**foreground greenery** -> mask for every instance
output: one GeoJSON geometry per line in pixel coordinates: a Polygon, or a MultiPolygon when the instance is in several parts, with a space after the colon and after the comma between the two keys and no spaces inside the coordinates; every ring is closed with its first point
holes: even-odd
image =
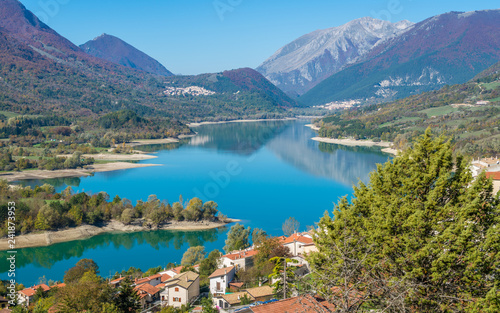
{"type": "Polygon", "coordinates": [[[321,220],[314,239],[319,251],[310,257],[314,287],[320,294],[337,306],[339,312],[352,312],[372,309],[390,312],[500,312],[500,199],[492,194],[492,183],[482,175],[473,180],[466,161],[461,157],[453,158],[450,142],[441,137],[435,138],[428,129],[413,145],[400,156],[377,168],[367,185],[360,183],[355,189],[351,203],[345,197],[337,203],[333,218],[326,214],[321,220]]]}
{"type": "Polygon", "coordinates": [[[182,197],[171,205],[166,201],[162,201],[154,195],[149,196],[147,201],[138,200],[135,206],[129,199],[122,199],[118,196],[109,202],[109,196],[103,192],[92,195],[82,192],[75,195],[70,186],[60,193],[56,193],[54,188],[50,185],[37,186],[34,190],[30,186],[12,188],[4,181],[0,181],[0,197],[1,201],[0,210],[1,236],[6,236],[8,231],[8,202],[16,202],[16,220],[17,226],[16,230],[18,234],[25,234],[33,231],[56,230],[63,228],[79,226],[85,224],[98,226],[115,219],[126,224],[137,224],[152,227],[158,226],[173,221],[216,221],[226,219],[222,214],[218,215],[218,206],[216,202],[210,201],[204,203],[198,198],[194,198],[184,203],[182,197]]]}

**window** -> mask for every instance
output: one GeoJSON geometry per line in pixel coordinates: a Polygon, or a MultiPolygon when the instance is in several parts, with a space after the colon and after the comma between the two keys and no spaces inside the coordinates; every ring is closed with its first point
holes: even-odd
{"type": "Polygon", "coordinates": [[[175,287],[175,292],[178,292],[179,290],[179,288],[177,287],[175,287]]]}

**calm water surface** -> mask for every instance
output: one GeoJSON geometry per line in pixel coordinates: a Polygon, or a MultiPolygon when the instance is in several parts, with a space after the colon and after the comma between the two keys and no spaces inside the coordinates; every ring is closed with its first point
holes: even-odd
{"type": "MultiPolygon", "coordinates": [[[[273,235],[282,235],[281,225],[290,215],[300,221],[302,230],[318,221],[325,211],[332,211],[333,205],[341,196],[352,194],[352,186],[359,180],[367,181],[370,173],[380,163],[387,161],[389,157],[376,148],[348,147],[319,143],[310,140],[316,133],[304,126],[309,121],[268,121],[262,122],[205,125],[197,128],[198,135],[178,144],[143,146],[142,150],[154,153],[159,158],[142,162],[158,164],[163,166],[102,173],[87,178],[71,178],[26,182],[31,185],[46,183],[54,184],[59,191],[71,185],[76,192],[107,192],[112,199],[115,195],[134,201],[145,200],[152,194],[171,203],[178,201],[180,195],[186,200],[196,196],[204,201],[213,200],[219,204],[220,211],[230,217],[241,219],[245,226],[261,228],[273,235]]],[[[133,266],[143,270],[172,262],[180,262],[182,255],[189,246],[205,245],[207,251],[222,249],[228,228],[224,227],[216,230],[194,232],[176,231],[158,231],[127,234],[103,234],[89,239],[58,244],[47,247],[19,249],[17,259],[17,281],[29,285],[38,282],[39,278],[44,276],[48,279],[61,280],[66,270],[73,266],[80,258],[90,258],[96,261],[104,277],[133,266]]],[[[6,254],[0,251],[0,278],[6,279],[6,254]]]]}

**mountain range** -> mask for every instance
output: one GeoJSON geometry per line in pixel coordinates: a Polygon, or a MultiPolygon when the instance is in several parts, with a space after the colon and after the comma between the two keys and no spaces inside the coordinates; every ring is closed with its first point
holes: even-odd
{"type": "Polygon", "coordinates": [[[401,33],[377,45],[356,63],[329,77],[310,90],[300,98],[300,101],[309,105],[319,105],[334,101],[353,99],[384,101],[397,98],[401,98],[426,91],[437,89],[445,85],[464,83],[479,73],[500,60],[500,10],[487,10],[470,12],[451,12],[430,18],[411,26],[401,33]]]}
{"type": "Polygon", "coordinates": [[[402,21],[394,23],[367,17],[354,20],[342,26],[314,31],[299,38],[281,48],[256,69],[278,87],[289,94],[300,95],[306,92],[320,82],[339,71],[347,65],[355,62],[362,56],[369,52],[380,43],[399,34],[414,23],[407,21],[402,21]]]}
{"type": "Polygon", "coordinates": [[[79,46],[81,49],[88,54],[114,63],[128,67],[163,76],[170,76],[174,75],[156,60],[117,37],[103,33],[102,35],[79,46]]]}
{"type": "MultiPolygon", "coordinates": [[[[287,114],[285,108],[296,106],[297,102],[291,99],[257,72],[251,69],[242,69],[213,74],[207,74],[195,76],[161,76],[145,72],[154,69],[156,62],[120,40],[105,36],[106,42],[111,43],[104,52],[118,51],[119,56],[128,56],[129,66],[123,66],[99,57],[88,54],[42,22],[17,0],[0,0],[0,110],[12,111],[23,114],[53,114],[76,118],[94,118],[118,110],[131,110],[142,116],[150,116],[189,120],[200,118],[207,120],[218,119],[252,118],[265,116],[276,117],[280,114],[287,114]],[[181,92],[168,93],[174,82],[181,92]],[[216,86],[217,90],[203,90],[203,86],[216,86]],[[189,92],[189,90],[202,90],[200,94],[189,92]],[[138,59],[150,62],[139,63],[138,59]],[[136,68],[130,68],[133,62],[136,68]],[[215,84],[214,79],[220,83],[215,84]]],[[[171,74],[163,70],[163,74],[171,74]]]]}

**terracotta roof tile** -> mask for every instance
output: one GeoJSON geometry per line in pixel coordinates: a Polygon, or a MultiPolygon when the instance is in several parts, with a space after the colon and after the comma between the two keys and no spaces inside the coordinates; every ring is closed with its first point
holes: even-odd
{"type": "Polygon", "coordinates": [[[262,287],[258,287],[247,289],[245,290],[255,298],[270,296],[274,294],[273,288],[269,286],[260,286],[262,287]]]}
{"type": "Polygon", "coordinates": [[[51,287],[50,287],[51,289],[56,288],[61,288],[66,287],[66,284],[64,283],[61,283],[54,285],[51,287]]]}
{"type": "Polygon", "coordinates": [[[229,286],[237,288],[241,288],[244,284],[244,282],[232,282],[228,284],[230,285],[229,286]]]}
{"type": "Polygon", "coordinates": [[[234,266],[231,266],[229,267],[218,269],[211,274],[208,278],[210,278],[222,276],[228,273],[229,273],[234,270],[234,266]]]}
{"type": "Polygon", "coordinates": [[[140,292],[144,292],[148,294],[153,295],[161,291],[157,287],[153,286],[148,283],[146,283],[139,286],[137,286],[133,289],[140,291],[140,292]]]}
{"type": "Polygon", "coordinates": [[[166,274],[162,274],[161,277],[161,281],[162,283],[172,278],[170,275],[166,274]]]}
{"type": "Polygon", "coordinates": [[[313,242],[312,238],[301,235],[296,233],[287,238],[286,239],[283,243],[284,244],[293,243],[294,241],[299,242],[306,244],[313,244],[313,242]]]}
{"type": "Polygon", "coordinates": [[[166,287],[171,287],[177,285],[187,289],[199,278],[199,274],[195,273],[191,271],[188,271],[181,274],[177,275],[170,279],[165,282],[166,287]]]}
{"type": "Polygon", "coordinates": [[[500,180],[500,172],[487,172],[486,175],[487,178],[491,178],[493,180],[500,180]]]}
{"type": "Polygon", "coordinates": [[[308,296],[303,296],[286,299],[253,307],[251,310],[255,313],[265,313],[269,312],[278,313],[289,313],[293,312],[310,313],[315,313],[321,311],[320,309],[325,309],[331,312],[335,310],[334,306],[322,299],[317,298],[307,295],[308,296]]]}
{"type": "Polygon", "coordinates": [[[255,301],[255,299],[252,295],[245,291],[241,291],[243,292],[237,292],[235,293],[222,295],[222,298],[231,305],[233,305],[241,303],[241,298],[245,296],[246,295],[250,300],[255,301]]]}
{"type": "Polygon", "coordinates": [[[109,282],[112,284],[116,284],[123,280],[124,278],[125,280],[125,276],[123,277],[122,277],[115,279],[109,282]]]}
{"type": "Polygon", "coordinates": [[[241,251],[229,254],[224,255],[223,257],[230,258],[228,259],[235,260],[245,258],[252,257],[258,253],[258,251],[256,250],[249,250],[247,251],[241,251]]]}
{"type": "Polygon", "coordinates": [[[50,290],[50,287],[45,284],[41,284],[32,287],[21,290],[20,292],[29,297],[30,297],[36,294],[37,289],[41,287],[43,290],[45,292],[50,290]]]}

